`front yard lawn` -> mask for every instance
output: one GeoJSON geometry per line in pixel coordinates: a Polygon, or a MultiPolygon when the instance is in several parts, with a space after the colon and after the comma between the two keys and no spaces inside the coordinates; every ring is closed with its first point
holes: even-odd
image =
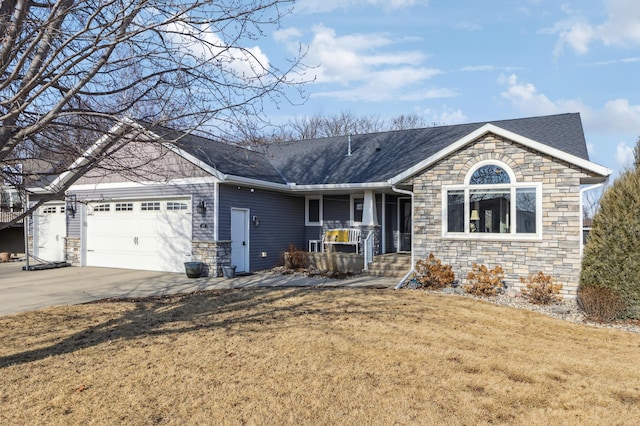
{"type": "Polygon", "coordinates": [[[573,324],[529,311],[499,306],[472,299],[415,291],[298,288],[219,291],[144,300],[112,301],[75,306],[50,308],[0,318],[0,424],[489,424],[636,424],[640,414],[640,334],[573,324]]]}

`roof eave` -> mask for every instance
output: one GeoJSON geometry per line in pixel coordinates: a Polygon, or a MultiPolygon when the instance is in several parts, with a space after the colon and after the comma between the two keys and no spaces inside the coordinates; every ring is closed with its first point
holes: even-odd
{"type": "Polygon", "coordinates": [[[592,162],[536,141],[492,124],[488,123],[467,135],[445,148],[401,173],[388,180],[388,183],[395,185],[413,176],[426,168],[488,133],[492,133],[496,135],[520,144],[540,152],[570,163],[600,176],[605,179],[612,174],[612,170],[592,162]]]}

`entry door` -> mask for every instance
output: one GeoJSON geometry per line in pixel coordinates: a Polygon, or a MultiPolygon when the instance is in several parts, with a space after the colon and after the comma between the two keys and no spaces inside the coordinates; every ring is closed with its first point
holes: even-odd
{"type": "Polygon", "coordinates": [[[65,206],[62,204],[46,204],[38,209],[36,225],[35,256],[44,260],[51,262],[55,262],[64,261],[64,248],[66,232],[66,223],[65,206]]]}
{"type": "Polygon", "coordinates": [[[399,222],[398,227],[400,240],[398,245],[399,247],[399,251],[411,251],[412,225],[412,219],[411,198],[400,198],[398,201],[398,218],[399,222]]]}
{"type": "Polygon", "coordinates": [[[235,209],[231,209],[231,261],[232,265],[236,265],[236,272],[247,272],[249,269],[249,213],[248,209],[235,209]]]}

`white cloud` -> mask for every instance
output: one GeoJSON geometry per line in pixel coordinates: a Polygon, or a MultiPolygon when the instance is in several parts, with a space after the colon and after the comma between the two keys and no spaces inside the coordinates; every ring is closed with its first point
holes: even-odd
{"type": "Polygon", "coordinates": [[[516,74],[512,74],[508,76],[501,75],[499,78],[499,83],[507,86],[507,90],[501,93],[501,97],[508,100],[519,109],[528,114],[541,115],[555,114],[559,112],[559,106],[543,94],[539,93],[534,85],[530,83],[520,83],[516,74]]]}
{"type": "Polygon", "coordinates": [[[418,114],[426,116],[426,121],[435,125],[453,125],[468,122],[468,117],[463,113],[461,109],[452,109],[445,106],[440,110],[428,108],[418,111],[418,114]]]}
{"type": "Polygon", "coordinates": [[[629,146],[624,142],[620,142],[616,148],[616,161],[621,169],[632,166],[634,157],[633,152],[633,147],[629,146]]]}
{"type": "Polygon", "coordinates": [[[458,30],[469,31],[471,32],[478,31],[482,29],[481,25],[477,23],[465,22],[460,22],[455,25],[454,28],[458,30]]]}
{"type": "Polygon", "coordinates": [[[317,13],[325,13],[340,9],[345,10],[357,7],[366,6],[381,8],[386,11],[390,11],[415,6],[427,6],[430,0],[325,0],[321,1],[315,0],[297,0],[295,6],[295,12],[310,14],[317,13]]]}
{"type": "Polygon", "coordinates": [[[532,115],[546,115],[573,112],[580,112],[585,125],[591,132],[604,133],[635,133],[640,134],[640,105],[633,105],[626,99],[617,99],[608,101],[599,109],[594,109],[586,105],[579,99],[566,99],[552,100],[544,94],[539,92],[533,84],[520,82],[517,76],[513,74],[508,76],[500,75],[499,84],[506,86],[506,90],[501,93],[501,97],[507,100],[521,112],[532,115]]]}
{"type": "Polygon", "coordinates": [[[207,28],[197,28],[193,26],[188,26],[183,23],[177,22],[166,25],[166,29],[173,43],[184,53],[186,58],[190,56],[199,60],[215,60],[228,70],[233,72],[236,77],[250,79],[267,76],[270,65],[269,59],[259,46],[247,47],[228,46],[218,35],[207,28]]]}
{"type": "Polygon", "coordinates": [[[275,31],[273,35],[275,41],[280,42],[284,42],[301,37],[302,35],[302,31],[294,27],[284,29],[275,31]]]}
{"type": "Polygon", "coordinates": [[[504,66],[496,66],[486,64],[488,65],[465,66],[460,69],[460,71],[469,72],[493,72],[500,71],[511,72],[516,71],[521,69],[521,67],[504,66]]]}
{"type": "Polygon", "coordinates": [[[621,46],[640,45],[640,10],[636,0],[606,0],[607,18],[602,24],[592,24],[572,10],[563,8],[570,18],[558,22],[551,28],[542,31],[546,33],[557,33],[559,38],[554,51],[555,56],[561,54],[565,45],[573,49],[576,53],[581,54],[587,53],[592,42],[598,41],[606,45],[616,45],[621,46]]]}
{"type": "MultiPolygon", "coordinates": [[[[434,87],[425,88],[424,83],[443,72],[423,65],[428,56],[417,50],[398,50],[397,46],[407,39],[395,39],[384,33],[378,33],[338,35],[334,29],[321,25],[316,25],[311,28],[311,40],[306,47],[307,52],[304,62],[311,67],[307,72],[306,79],[325,85],[337,85],[341,88],[333,88],[312,94],[316,97],[331,97],[342,100],[361,101],[406,101],[450,97],[458,95],[452,89],[434,87]]],[[[296,31],[282,30],[286,31],[279,36],[290,51],[295,52],[301,44],[305,44],[300,37],[296,37],[296,31]]]]}
{"type": "Polygon", "coordinates": [[[625,58],[619,59],[604,61],[599,61],[592,64],[593,65],[603,66],[612,65],[622,64],[635,63],[640,62],[640,57],[629,57],[625,58]]]}

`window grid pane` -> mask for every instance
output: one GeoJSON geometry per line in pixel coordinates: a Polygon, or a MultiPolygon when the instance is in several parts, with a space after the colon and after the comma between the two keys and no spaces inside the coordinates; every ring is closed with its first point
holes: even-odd
{"type": "Polygon", "coordinates": [[[144,202],[142,203],[141,204],[141,210],[144,211],[159,211],[160,209],[160,202],[144,202]]]}
{"type": "Polygon", "coordinates": [[[537,204],[535,188],[518,188],[516,191],[516,233],[537,233],[537,204]]]}
{"type": "Polygon", "coordinates": [[[133,211],[133,203],[116,203],[115,206],[115,211],[133,211]]]}
{"type": "Polygon", "coordinates": [[[318,199],[309,199],[308,202],[308,222],[313,223],[319,223],[320,221],[320,200],[318,199]]]}
{"type": "Polygon", "coordinates": [[[186,203],[176,202],[167,202],[167,210],[172,211],[185,210],[189,209],[186,203]]]}
{"type": "Polygon", "coordinates": [[[452,191],[448,191],[447,196],[447,214],[448,232],[464,232],[464,190],[454,190],[452,191]]]}
{"type": "Polygon", "coordinates": [[[357,223],[358,223],[362,222],[363,216],[364,202],[364,198],[354,198],[353,201],[353,209],[354,207],[353,216],[353,221],[357,223]]]}

